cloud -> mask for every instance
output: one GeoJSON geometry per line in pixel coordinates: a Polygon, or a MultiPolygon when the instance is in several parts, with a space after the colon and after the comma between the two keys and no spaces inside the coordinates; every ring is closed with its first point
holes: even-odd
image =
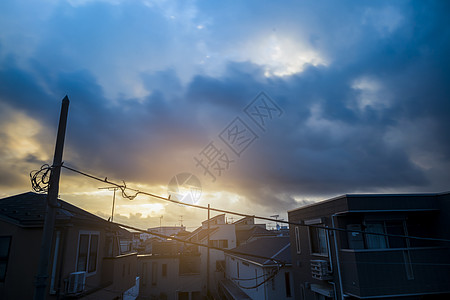
{"type": "MultiPolygon", "coordinates": [[[[204,189],[202,204],[264,214],[282,213],[299,205],[306,199],[318,199],[351,192],[402,192],[439,191],[448,189],[450,149],[446,131],[450,128],[449,79],[450,26],[444,12],[447,4],[378,2],[368,5],[349,3],[343,4],[304,3],[291,7],[259,2],[226,4],[197,3],[189,2],[186,7],[160,2],[105,2],[88,1],[75,7],[70,3],[46,3],[44,15],[4,30],[0,35],[0,139],[2,143],[0,169],[2,188],[9,192],[28,185],[28,171],[51,159],[61,99],[67,94],[71,100],[64,159],[67,164],[93,174],[163,193],[171,177],[182,172],[193,172],[202,182],[204,189]],[[211,181],[193,159],[212,140],[235,161],[215,182],[211,181]],[[258,139],[238,158],[219,138],[220,133],[235,117],[239,117],[258,135],[258,139]],[[267,130],[263,132],[243,111],[260,91],[264,91],[284,110],[281,116],[268,121],[267,130]],[[27,39],[26,29],[40,24],[42,29],[31,31],[27,39]],[[31,49],[20,46],[29,39],[31,49]]],[[[86,188],[91,198],[98,185],[86,183],[73,174],[64,173],[63,187],[71,200],[106,214],[110,197],[98,197],[99,204],[89,206],[89,201],[69,194],[86,188]]],[[[143,224],[153,218],[124,206],[124,221],[143,224]]],[[[172,210],[164,208],[168,223],[175,223],[185,207],[172,210]]],[[[6,7],[24,20],[31,12],[17,5],[10,4],[6,7]]],[[[140,204],[153,204],[155,200],[143,199],[140,204]]],[[[190,214],[204,220],[204,212],[190,214]]],[[[8,18],[3,24],[12,24],[8,18]]]]}

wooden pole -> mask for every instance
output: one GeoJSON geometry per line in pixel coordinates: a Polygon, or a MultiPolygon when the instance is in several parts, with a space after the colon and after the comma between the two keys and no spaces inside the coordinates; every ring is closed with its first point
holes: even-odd
{"type": "Polygon", "coordinates": [[[49,262],[51,255],[52,242],[57,205],[58,205],[57,201],[59,190],[59,182],[61,169],[65,135],[69,103],[70,101],[66,95],[62,101],[62,103],[59,124],[52,168],[50,175],[49,187],[47,197],[46,213],[41,244],[38,272],[36,278],[34,300],[42,300],[46,298],[46,294],[48,277],[49,262]]]}

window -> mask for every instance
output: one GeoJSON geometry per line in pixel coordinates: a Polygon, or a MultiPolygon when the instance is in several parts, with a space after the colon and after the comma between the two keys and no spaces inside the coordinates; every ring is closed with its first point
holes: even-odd
{"type": "Polygon", "coordinates": [[[82,232],[79,236],[78,248],[77,265],[77,271],[84,271],[88,273],[92,273],[96,271],[98,251],[99,237],[99,232],[82,232]]]}
{"type": "Polygon", "coordinates": [[[145,261],[142,266],[142,285],[145,286],[147,285],[148,275],[147,271],[148,271],[147,267],[147,263],[145,261]]]}
{"type": "Polygon", "coordinates": [[[152,284],[153,286],[157,284],[157,262],[152,262],[152,284]]]}
{"type": "Polygon", "coordinates": [[[300,254],[301,252],[300,239],[299,228],[297,225],[295,228],[295,236],[296,246],[296,250],[297,254],[300,254]]]}
{"type": "Polygon", "coordinates": [[[4,282],[5,280],[7,268],[9,254],[11,241],[11,237],[9,236],[2,236],[4,237],[0,237],[0,282],[4,282]]]}
{"type": "Polygon", "coordinates": [[[203,299],[201,297],[201,292],[199,291],[195,291],[191,292],[191,300],[199,300],[203,299]]]}
{"type": "Polygon", "coordinates": [[[225,272],[225,260],[217,260],[216,263],[216,272],[225,272]]]}
{"type": "MultiPolygon", "coordinates": [[[[309,227],[310,242],[311,252],[313,254],[323,255],[326,256],[328,255],[327,240],[327,233],[326,229],[322,228],[313,227],[309,227]]],[[[323,226],[323,224],[317,224],[317,226],[323,226]]]]}
{"type": "Polygon", "coordinates": [[[403,220],[391,220],[389,221],[366,221],[365,226],[365,240],[367,249],[373,249],[396,248],[407,248],[407,243],[406,239],[401,237],[387,236],[381,234],[401,235],[405,235],[405,228],[403,220]],[[375,233],[377,234],[370,234],[375,233]]]}
{"type": "Polygon", "coordinates": [[[290,278],[290,274],[289,272],[285,272],[285,287],[286,297],[291,297],[291,289],[290,278]]]}
{"type": "Polygon", "coordinates": [[[180,256],[179,265],[179,275],[195,274],[199,274],[200,272],[200,257],[198,256],[180,256]]]}
{"type": "Polygon", "coordinates": [[[162,276],[165,277],[167,276],[167,264],[162,264],[162,276]]]}
{"type": "Polygon", "coordinates": [[[228,240],[210,240],[209,242],[209,246],[211,246],[221,248],[228,248],[228,240]]]}
{"type": "Polygon", "coordinates": [[[178,300],[189,300],[189,292],[178,292],[178,300]]]}

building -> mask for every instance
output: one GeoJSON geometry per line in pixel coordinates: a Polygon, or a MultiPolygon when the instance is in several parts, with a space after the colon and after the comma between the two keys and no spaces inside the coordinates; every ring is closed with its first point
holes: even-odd
{"type": "Polygon", "coordinates": [[[300,224],[290,226],[291,250],[295,284],[295,293],[298,299],[450,299],[450,243],[437,240],[428,240],[409,238],[404,236],[414,236],[450,240],[450,192],[437,194],[375,194],[345,195],[299,208],[288,212],[290,222],[300,224]],[[326,228],[339,228],[338,232],[326,228]]]}
{"type": "MultiPolygon", "coordinates": [[[[182,225],[180,226],[162,226],[150,228],[146,229],[148,230],[146,231],[153,232],[168,236],[174,236],[186,231],[186,227],[182,225]]],[[[140,233],[140,239],[144,241],[155,236],[150,234],[151,233],[140,233]]],[[[164,238],[159,238],[162,239],[164,238]]]]}
{"type": "MultiPolygon", "coordinates": [[[[58,200],[51,258],[49,262],[49,278],[47,288],[47,299],[62,299],[66,298],[89,299],[136,299],[135,288],[137,280],[136,272],[137,253],[120,253],[121,238],[130,239],[129,232],[109,222],[64,201],[58,200]]],[[[46,208],[47,195],[30,192],[0,199],[0,299],[33,299],[35,278],[37,274],[43,225],[46,208]]]]}
{"type": "Polygon", "coordinates": [[[222,299],[294,299],[293,276],[292,272],[290,246],[290,241],[289,237],[273,237],[262,237],[237,247],[232,250],[240,253],[233,254],[225,253],[225,258],[226,274],[225,279],[220,282],[219,289],[219,294],[222,299]],[[251,256],[255,255],[272,258],[273,260],[251,256]]]}
{"type": "MultiPolygon", "coordinates": [[[[231,249],[237,246],[245,243],[257,237],[270,236],[274,236],[278,233],[269,231],[265,229],[265,224],[255,224],[254,217],[245,217],[232,223],[227,222],[224,214],[220,214],[202,222],[202,226],[193,231],[191,235],[186,240],[224,249],[231,249]]],[[[223,251],[213,249],[209,249],[205,247],[199,247],[198,251],[200,252],[201,262],[202,295],[206,296],[208,293],[217,298],[218,296],[218,283],[225,278],[225,256],[223,251]]]]}
{"type": "Polygon", "coordinates": [[[185,252],[177,253],[166,252],[158,254],[150,254],[138,255],[138,265],[139,277],[141,278],[140,295],[139,299],[191,300],[202,300],[201,293],[200,256],[200,252],[189,253],[185,252]]]}

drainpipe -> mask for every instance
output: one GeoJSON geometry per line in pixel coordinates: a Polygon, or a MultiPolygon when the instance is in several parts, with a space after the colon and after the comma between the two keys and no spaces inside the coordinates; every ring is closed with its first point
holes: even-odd
{"type": "MultiPolygon", "coordinates": [[[[345,294],[344,296],[343,289],[342,278],[341,274],[339,258],[337,240],[337,231],[336,231],[334,232],[333,233],[334,241],[335,251],[337,266],[338,275],[339,279],[339,283],[340,289],[341,299],[344,300],[345,294]]],[[[332,227],[335,228],[335,223],[334,219],[337,215],[338,214],[333,214],[331,217],[332,223],[332,227]]]]}

